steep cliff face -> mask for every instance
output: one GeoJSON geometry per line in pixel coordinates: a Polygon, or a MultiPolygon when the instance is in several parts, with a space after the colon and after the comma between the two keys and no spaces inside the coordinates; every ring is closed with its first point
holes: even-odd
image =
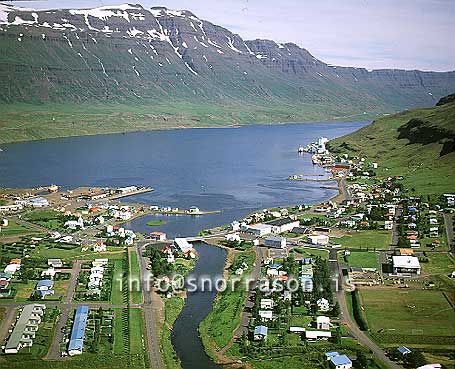
{"type": "Polygon", "coordinates": [[[69,9],[42,11],[26,10],[0,4],[0,102],[32,102],[129,101],[151,101],[163,103],[172,101],[209,102],[221,104],[234,104],[238,103],[292,105],[310,104],[314,109],[322,112],[330,106],[332,116],[339,115],[360,114],[365,111],[388,112],[408,107],[434,104],[437,98],[455,89],[455,72],[442,73],[398,70],[381,70],[369,71],[365,69],[331,66],[315,58],[306,50],[292,43],[278,44],[270,40],[245,41],[239,36],[224,28],[201,19],[189,11],[175,11],[160,7],[147,9],[140,5],[127,4],[119,6],[88,9],[69,9]]]}

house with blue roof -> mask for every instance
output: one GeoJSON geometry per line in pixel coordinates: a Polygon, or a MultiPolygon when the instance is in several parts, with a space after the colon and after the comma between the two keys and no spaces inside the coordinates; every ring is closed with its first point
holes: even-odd
{"type": "Polygon", "coordinates": [[[79,306],[76,311],[72,329],[68,349],[68,354],[71,356],[82,354],[84,341],[85,337],[85,333],[87,322],[89,310],[89,306],[79,306]]]}
{"type": "Polygon", "coordinates": [[[343,354],[341,355],[337,352],[326,352],[325,355],[327,359],[330,363],[332,368],[339,369],[348,369],[352,368],[352,362],[348,356],[343,354]]]}
{"type": "Polygon", "coordinates": [[[397,349],[397,350],[400,354],[404,356],[405,355],[406,355],[412,352],[410,349],[404,346],[399,346],[397,349]]]}
{"type": "Polygon", "coordinates": [[[254,330],[254,340],[258,341],[261,340],[263,341],[266,340],[268,333],[268,328],[267,326],[259,325],[261,326],[256,326],[254,330]]]}
{"type": "Polygon", "coordinates": [[[44,279],[37,282],[36,287],[35,289],[38,291],[43,291],[52,290],[54,282],[53,281],[48,279],[44,279]]]}

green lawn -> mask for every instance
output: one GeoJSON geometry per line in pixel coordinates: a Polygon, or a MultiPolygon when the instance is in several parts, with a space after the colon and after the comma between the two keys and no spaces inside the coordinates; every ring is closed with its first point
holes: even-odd
{"type": "Polygon", "coordinates": [[[2,227],[0,226],[1,231],[0,232],[0,237],[7,236],[22,234],[28,234],[32,232],[36,229],[27,225],[21,224],[18,223],[13,221],[9,221],[9,225],[6,227],[2,227]]]}
{"type": "Polygon", "coordinates": [[[145,223],[149,226],[160,226],[166,224],[166,221],[161,219],[156,219],[148,221],[145,223]]]}
{"type": "Polygon", "coordinates": [[[422,268],[425,273],[432,274],[441,274],[448,275],[455,271],[455,260],[451,254],[443,253],[427,252],[426,255],[428,259],[428,263],[421,263],[422,268]]]}
{"type": "Polygon", "coordinates": [[[133,280],[139,282],[132,284],[132,288],[131,295],[133,304],[138,304],[142,303],[142,292],[141,279],[139,262],[138,257],[136,250],[134,250],[129,252],[129,260],[130,274],[133,280]]]}
{"type": "Polygon", "coordinates": [[[142,309],[130,308],[129,311],[129,330],[130,350],[130,354],[133,355],[141,354],[145,354],[145,348],[142,342],[145,338],[143,334],[144,321],[142,309]]]}
{"type": "Polygon", "coordinates": [[[379,269],[378,256],[378,252],[368,251],[351,251],[350,254],[346,257],[348,262],[350,266],[354,267],[370,268],[374,268],[379,269]]]}
{"type": "Polygon", "coordinates": [[[162,355],[165,365],[167,369],[180,369],[181,367],[180,362],[175,352],[171,341],[171,337],[172,327],[175,321],[183,308],[184,304],[184,299],[177,297],[173,297],[165,300],[165,322],[162,327],[160,335],[160,351],[162,355]]]}
{"type": "MultiPolygon", "coordinates": [[[[246,292],[244,283],[239,283],[239,287],[233,290],[229,287],[223,292],[218,294],[214,302],[212,310],[202,322],[199,327],[199,331],[205,348],[209,355],[213,357],[212,349],[217,351],[227,345],[232,337],[235,330],[240,322],[240,314],[242,310],[246,296],[246,292]]],[[[251,267],[255,259],[255,252],[251,250],[250,251],[236,252],[233,258],[233,265],[239,262],[244,261],[251,267]]],[[[229,274],[229,279],[233,277],[233,270],[229,274]]],[[[228,279],[228,286],[230,285],[228,279]]]]}
{"type": "Polygon", "coordinates": [[[386,289],[378,288],[361,288],[360,294],[372,336],[381,344],[390,345],[404,344],[411,345],[415,344],[440,345],[455,345],[455,315],[451,306],[442,292],[438,291],[405,289],[401,290],[397,288],[386,289]]]}
{"type": "Polygon", "coordinates": [[[111,295],[112,304],[117,305],[122,305],[124,301],[123,300],[123,293],[121,289],[128,288],[128,286],[123,286],[121,277],[123,270],[122,264],[122,260],[114,260],[113,262],[114,268],[112,288],[111,295]]]}
{"type": "Polygon", "coordinates": [[[312,249],[300,247],[292,249],[299,254],[299,257],[307,258],[310,257],[314,258],[319,257],[324,260],[328,259],[329,255],[329,252],[325,250],[317,249],[312,249]]]}
{"type": "Polygon", "coordinates": [[[352,235],[344,236],[337,239],[333,239],[335,243],[340,243],[343,247],[347,248],[358,249],[366,249],[370,250],[375,249],[385,250],[390,248],[391,238],[391,231],[379,230],[366,230],[352,233],[352,235]]]}

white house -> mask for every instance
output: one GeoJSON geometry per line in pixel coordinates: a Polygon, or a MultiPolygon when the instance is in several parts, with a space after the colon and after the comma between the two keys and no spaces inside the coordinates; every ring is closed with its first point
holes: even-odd
{"type": "Polygon", "coordinates": [[[49,267],[49,268],[43,271],[42,270],[41,277],[47,277],[54,278],[56,273],[55,269],[53,267],[49,267]]]}
{"type": "Polygon", "coordinates": [[[393,221],[384,221],[384,229],[387,230],[392,230],[393,228],[393,221]]]}
{"type": "Polygon", "coordinates": [[[150,233],[150,239],[156,241],[165,241],[167,236],[166,233],[157,231],[155,232],[150,233]]]}
{"type": "Polygon", "coordinates": [[[349,357],[345,355],[341,355],[336,352],[332,352],[330,353],[326,353],[326,357],[330,362],[331,367],[335,368],[336,369],[348,369],[352,368],[352,362],[349,358],[349,357]]]}
{"type": "Polygon", "coordinates": [[[226,241],[235,242],[239,242],[241,241],[240,236],[238,233],[230,233],[225,236],[226,241]]]}
{"type": "Polygon", "coordinates": [[[327,245],[329,241],[329,237],[326,235],[310,235],[309,238],[310,242],[315,245],[327,245]]]}
{"type": "Polygon", "coordinates": [[[330,322],[330,318],[326,316],[319,316],[316,318],[317,328],[319,330],[329,330],[331,326],[330,322]]]}
{"type": "Polygon", "coordinates": [[[175,238],[174,241],[174,247],[179,251],[183,253],[185,253],[190,251],[193,249],[192,245],[188,242],[186,238],[175,238]]]}
{"type": "Polygon", "coordinates": [[[421,270],[420,264],[418,258],[413,256],[403,255],[399,255],[401,256],[394,256],[392,257],[393,265],[393,269],[395,274],[409,273],[413,273],[420,274],[421,270]]]}
{"type": "MultiPolygon", "coordinates": [[[[278,219],[268,223],[268,224],[272,226],[272,231],[273,233],[277,233],[290,232],[293,228],[298,227],[299,227],[300,224],[298,220],[294,220],[288,217],[286,218],[278,219]]],[[[280,212],[278,216],[281,216],[280,212]]]]}
{"type": "Polygon", "coordinates": [[[330,305],[328,300],[324,298],[321,298],[317,300],[317,305],[319,310],[325,312],[323,311],[328,311],[330,309],[330,305]]]}
{"type": "Polygon", "coordinates": [[[239,231],[240,229],[240,223],[238,221],[234,221],[231,223],[231,227],[232,231],[239,231]]]}
{"type": "Polygon", "coordinates": [[[264,298],[260,300],[260,305],[261,309],[272,309],[274,305],[274,303],[273,299],[266,299],[264,298]]]}
{"type": "Polygon", "coordinates": [[[103,241],[98,241],[93,247],[93,251],[96,252],[106,252],[106,246],[103,241]]]}
{"type": "Polygon", "coordinates": [[[262,321],[267,321],[273,320],[273,312],[270,310],[259,310],[258,314],[262,321]]]}
{"type": "Polygon", "coordinates": [[[329,331],[324,331],[310,330],[306,330],[305,333],[305,337],[309,340],[317,340],[321,339],[326,340],[331,337],[331,332],[329,331]]]}
{"type": "Polygon", "coordinates": [[[246,225],[243,229],[244,231],[259,236],[263,236],[263,235],[272,233],[272,226],[267,224],[260,223],[256,223],[258,224],[246,225]]]}

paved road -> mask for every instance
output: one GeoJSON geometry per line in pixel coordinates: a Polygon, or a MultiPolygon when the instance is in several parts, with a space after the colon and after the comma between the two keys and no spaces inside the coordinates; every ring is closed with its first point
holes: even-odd
{"type": "Polygon", "coordinates": [[[399,227],[400,225],[399,220],[401,216],[402,212],[402,207],[400,206],[396,208],[396,210],[392,231],[391,251],[392,251],[397,247],[399,239],[399,227]]]}
{"type": "Polygon", "coordinates": [[[73,299],[78,277],[81,270],[82,262],[78,260],[73,263],[73,266],[67,294],[63,303],[61,306],[60,316],[56,325],[54,337],[48,352],[45,359],[50,360],[57,360],[62,359],[60,351],[60,344],[63,342],[64,334],[63,330],[67,323],[69,314],[73,307],[71,303],[73,299]]]}
{"type": "Polygon", "coordinates": [[[340,306],[340,318],[355,339],[362,345],[369,348],[379,360],[383,362],[389,369],[402,369],[402,367],[389,359],[381,348],[368,337],[365,333],[361,331],[351,317],[347,306],[342,277],[342,272],[339,263],[334,260],[333,254],[334,250],[332,249],[330,254],[330,268],[332,277],[338,281],[338,286],[336,294],[337,300],[340,306]]]}
{"type": "Polygon", "coordinates": [[[446,232],[449,248],[451,253],[455,256],[455,250],[453,226],[453,215],[448,213],[444,213],[443,215],[446,228],[446,232]]]}
{"type": "Polygon", "coordinates": [[[158,297],[155,292],[151,291],[151,287],[148,282],[147,278],[143,278],[148,272],[145,259],[142,253],[142,248],[138,243],[137,250],[141,273],[141,279],[143,295],[143,306],[147,343],[149,358],[149,363],[152,369],[165,369],[164,363],[161,357],[158,334],[159,330],[157,325],[158,321],[154,307],[157,307],[158,301],[158,297]]]}
{"type": "MultiPolygon", "coordinates": [[[[7,342],[6,341],[9,335],[9,330],[11,329],[12,325],[14,322],[17,315],[17,308],[15,307],[11,307],[9,308],[8,308],[0,326],[0,345],[2,345],[7,342]]],[[[0,307],[2,307],[1,304],[0,307]]]]}
{"type": "Polygon", "coordinates": [[[244,334],[248,334],[248,328],[251,315],[250,309],[254,306],[255,296],[255,288],[258,280],[261,275],[261,266],[264,259],[266,248],[259,247],[255,247],[256,257],[255,263],[252,270],[251,275],[252,280],[256,281],[254,287],[253,285],[247,295],[245,304],[241,314],[239,327],[235,330],[234,337],[240,337],[244,334]]]}

